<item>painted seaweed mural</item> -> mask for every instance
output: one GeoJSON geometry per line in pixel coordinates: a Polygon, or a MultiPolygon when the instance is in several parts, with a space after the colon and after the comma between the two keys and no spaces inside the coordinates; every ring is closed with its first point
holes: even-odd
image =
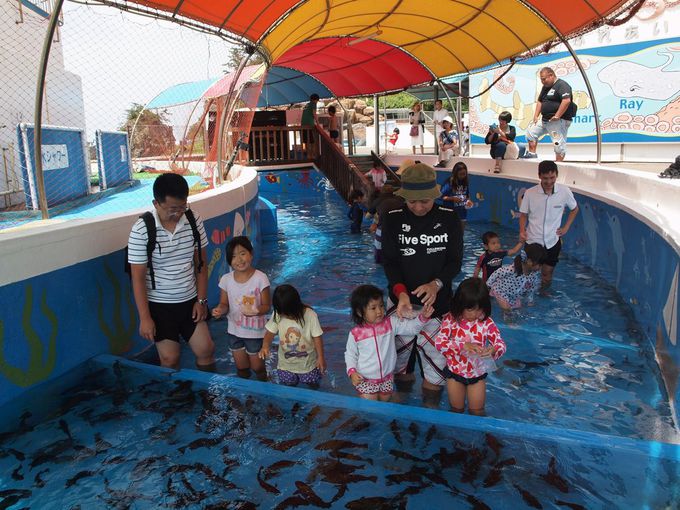
{"type": "Polygon", "coordinates": [[[0,372],[12,383],[20,387],[27,387],[45,380],[50,376],[55,367],[56,361],[56,343],[58,328],[58,320],[56,314],[47,306],[46,291],[43,290],[40,302],[40,310],[51,326],[50,336],[46,347],[31,323],[33,312],[33,287],[27,284],[25,292],[25,299],[22,317],[22,325],[29,352],[28,363],[25,369],[11,365],[5,358],[5,345],[4,324],[0,320],[0,372]]]}
{"type": "Polygon", "coordinates": [[[136,325],[136,321],[135,308],[131,296],[131,291],[125,293],[124,302],[123,301],[123,294],[120,281],[108,265],[104,263],[104,271],[111,285],[113,292],[112,323],[110,327],[105,318],[104,296],[104,291],[101,285],[97,282],[98,304],[97,311],[99,324],[100,328],[108,340],[109,345],[109,349],[112,354],[119,355],[128,352],[132,346],[132,338],[136,325]],[[127,312],[127,328],[124,327],[124,323],[122,315],[123,311],[122,308],[126,304],[127,312]]]}

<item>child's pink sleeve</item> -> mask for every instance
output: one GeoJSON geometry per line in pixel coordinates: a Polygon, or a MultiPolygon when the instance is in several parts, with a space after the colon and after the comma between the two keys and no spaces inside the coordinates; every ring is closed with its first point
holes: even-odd
{"type": "Polygon", "coordinates": [[[487,321],[487,326],[486,337],[489,342],[493,346],[495,350],[494,359],[498,359],[504,355],[506,351],[506,345],[501,336],[500,332],[495,323],[492,319],[488,318],[487,321]]]}
{"type": "Polygon", "coordinates": [[[439,333],[435,338],[435,346],[445,357],[449,358],[455,355],[459,350],[452,341],[453,339],[454,330],[456,323],[450,315],[451,314],[446,314],[443,318],[439,333]]]}

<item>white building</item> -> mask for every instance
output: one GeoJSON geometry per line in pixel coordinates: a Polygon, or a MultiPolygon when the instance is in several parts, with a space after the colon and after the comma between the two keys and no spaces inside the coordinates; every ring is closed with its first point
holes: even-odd
{"type": "MultiPolygon", "coordinates": [[[[18,164],[16,127],[21,122],[34,123],[35,98],[42,48],[49,21],[50,1],[0,0],[0,147],[2,151],[2,160],[0,172],[0,210],[24,202],[20,168],[18,164]]],[[[52,125],[85,128],[85,116],[82,85],[80,76],[65,70],[60,33],[57,29],[50,53],[46,78],[43,108],[43,124],[52,125]]]]}

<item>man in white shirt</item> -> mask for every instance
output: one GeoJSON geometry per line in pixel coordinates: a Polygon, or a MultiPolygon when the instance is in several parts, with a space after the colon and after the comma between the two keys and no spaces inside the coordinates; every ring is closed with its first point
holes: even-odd
{"type": "Polygon", "coordinates": [[[179,369],[180,351],[180,336],[184,339],[195,354],[197,367],[205,371],[214,371],[214,346],[206,321],[208,309],[207,299],[208,271],[206,256],[207,237],[201,218],[192,214],[187,205],[189,190],[187,181],[180,175],[169,173],[158,176],[153,186],[154,199],[151,224],[148,228],[145,220],[141,218],[133,225],[128,242],[128,261],[130,265],[133,291],[140,319],[139,335],[155,344],[162,367],[179,369]],[[147,253],[148,248],[153,249],[150,266],[147,253]],[[149,245],[149,228],[154,228],[151,237],[153,246],[149,245]]]}
{"type": "Polygon", "coordinates": [[[546,160],[539,163],[538,168],[539,184],[526,191],[520,207],[520,240],[527,243],[536,243],[545,247],[547,252],[542,268],[542,282],[544,287],[548,287],[552,280],[554,269],[558,261],[561,245],[561,239],[569,230],[578,212],[578,206],[570,189],[566,186],[555,183],[558,176],[558,169],[555,162],[546,160]],[[562,226],[562,219],[565,206],[570,210],[566,222],[562,226]]]}
{"type": "Polygon", "coordinates": [[[436,100],[434,103],[433,121],[435,132],[435,140],[438,140],[438,136],[443,128],[442,122],[443,122],[445,118],[449,116],[447,109],[443,108],[443,104],[441,100],[436,100]]]}

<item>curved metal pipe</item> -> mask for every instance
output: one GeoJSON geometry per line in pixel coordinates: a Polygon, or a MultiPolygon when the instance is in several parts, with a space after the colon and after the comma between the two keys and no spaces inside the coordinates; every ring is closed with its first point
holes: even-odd
{"type": "Polygon", "coordinates": [[[595,119],[596,133],[596,163],[601,165],[601,155],[602,139],[600,121],[596,101],[590,82],[580,61],[577,55],[565,37],[549,19],[527,2],[520,0],[521,4],[532,12],[546,23],[555,33],[560,41],[565,45],[575,62],[586,85],[593,109],[595,119]]]}
{"type": "MultiPolygon", "coordinates": [[[[40,68],[37,81],[35,102],[34,119],[35,170],[39,199],[39,205],[43,219],[49,219],[49,214],[45,191],[41,149],[42,145],[42,109],[43,97],[45,90],[45,80],[50,51],[52,43],[58,22],[59,15],[63,6],[64,0],[57,0],[51,15],[44,41],[41,55],[40,68]]],[[[86,154],[84,154],[86,163],[89,161],[86,154]]]]}

